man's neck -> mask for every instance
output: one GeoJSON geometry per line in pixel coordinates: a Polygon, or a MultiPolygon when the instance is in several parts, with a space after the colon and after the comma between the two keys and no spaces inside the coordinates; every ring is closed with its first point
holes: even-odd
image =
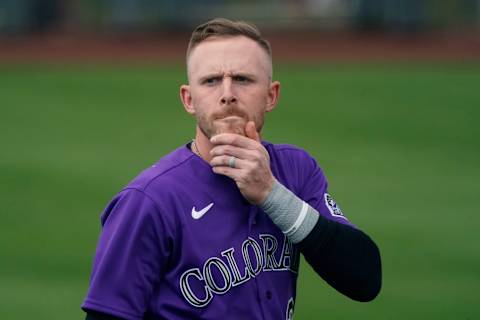
{"type": "Polygon", "coordinates": [[[209,162],[212,158],[210,154],[210,150],[213,148],[213,144],[212,144],[207,136],[200,130],[198,126],[196,128],[196,135],[194,143],[195,145],[191,147],[196,154],[197,152],[199,156],[207,162],[209,162]]]}

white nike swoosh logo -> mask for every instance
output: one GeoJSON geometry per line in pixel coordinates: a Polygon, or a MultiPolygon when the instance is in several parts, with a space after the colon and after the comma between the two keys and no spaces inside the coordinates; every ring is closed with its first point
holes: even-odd
{"type": "Polygon", "coordinates": [[[204,214],[208,212],[210,208],[215,204],[213,202],[211,203],[201,210],[200,211],[196,211],[195,207],[193,207],[191,212],[193,220],[194,219],[200,219],[204,214]]]}

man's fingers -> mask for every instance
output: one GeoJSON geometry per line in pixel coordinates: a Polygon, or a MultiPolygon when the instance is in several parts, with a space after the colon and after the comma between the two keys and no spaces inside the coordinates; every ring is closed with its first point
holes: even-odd
{"type": "Polygon", "coordinates": [[[213,136],[210,140],[210,142],[215,145],[230,145],[242,148],[248,149],[252,149],[256,147],[257,143],[250,138],[236,134],[230,133],[223,133],[213,136]]]}
{"type": "Polygon", "coordinates": [[[245,132],[246,136],[241,135],[232,133],[223,133],[213,136],[210,140],[211,143],[215,145],[219,145],[223,144],[236,146],[241,148],[252,149],[256,148],[261,141],[260,136],[256,129],[254,121],[248,121],[245,127],[245,132]]]}
{"type": "Polygon", "coordinates": [[[213,157],[224,155],[229,156],[233,156],[237,158],[244,159],[248,159],[252,158],[249,154],[249,149],[245,149],[243,148],[230,145],[218,145],[211,149],[210,154],[213,157]]]}
{"type": "Polygon", "coordinates": [[[245,132],[247,137],[254,140],[258,142],[260,142],[260,136],[256,129],[255,123],[253,121],[249,121],[246,125],[245,132]]]}
{"type": "Polygon", "coordinates": [[[227,166],[213,166],[212,169],[214,173],[224,175],[236,181],[238,180],[240,175],[241,175],[240,171],[242,171],[239,169],[231,168],[227,166]]]}
{"type": "Polygon", "coordinates": [[[235,166],[233,168],[243,168],[247,165],[246,164],[245,160],[240,159],[236,157],[235,158],[233,164],[231,158],[233,157],[231,156],[226,155],[222,155],[220,156],[216,156],[211,159],[210,164],[213,167],[219,166],[223,166],[230,167],[231,165],[235,166]]]}

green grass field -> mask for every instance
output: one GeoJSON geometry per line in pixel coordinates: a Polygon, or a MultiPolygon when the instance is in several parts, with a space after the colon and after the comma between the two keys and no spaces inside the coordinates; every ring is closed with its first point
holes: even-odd
{"type": "MultiPolygon", "coordinates": [[[[304,263],[301,271],[295,319],[480,319],[480,220],[479,216],[480,166],[480,65],[462,64],[458,65],[398,65],[278,66],[276,76],[283,84],[279,107],[266,118],[265,138],[274,142],[296,144],[306,149],[317,158],[329,178],[331,192],[350,220],[370,234],[382,249],[384,282],[381,294],[374,302],[367,304],[352,302],[329,287],[304,263]]],[[[140,171],[174,148],[188,141],[194,134],[194,122],[183,110],[178,98],[178,87],[184,80],[183,67],[43,66],[2,66],[0,70],[0,194],[2,202],[0,232],[0,319],[84,319],[79,307],[86,292],[93,255],[99,230],[99,214],[112,196],[140,171]]]]}

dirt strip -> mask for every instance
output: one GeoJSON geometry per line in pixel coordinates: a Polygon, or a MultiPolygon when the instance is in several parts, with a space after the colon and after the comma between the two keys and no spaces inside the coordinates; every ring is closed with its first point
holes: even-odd
{"type": "MultiPolygon", "coordinates": [[[[457,33],[402,35],[303,32],[296,34],[281,34],[277,33],[265,34],[272,44],[275,61],[282,62],[447,62],[480,61],[480,33],[457,33]]],[[[168,63],[177,63],[183,61],[189,34],[151,34],[121,35],[55,34],[24,37],[0,37],[0,64],[20,63],[168,63]]]]}

